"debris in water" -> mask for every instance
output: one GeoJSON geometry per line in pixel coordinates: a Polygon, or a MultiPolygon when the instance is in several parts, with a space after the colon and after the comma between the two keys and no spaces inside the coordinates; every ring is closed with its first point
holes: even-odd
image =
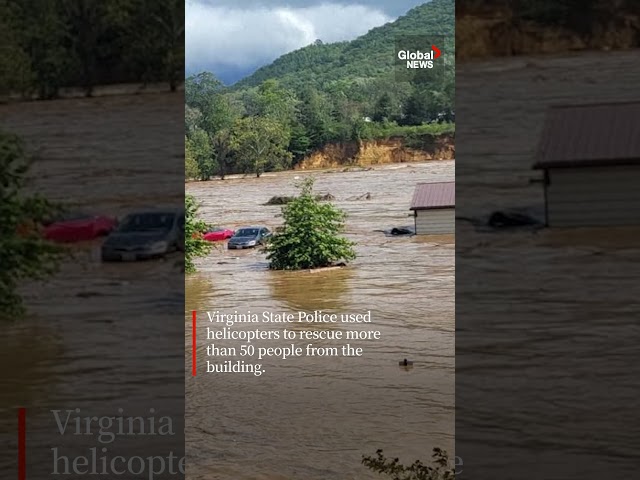
{"type": "Polygon", "coordinates": [[[367,193],[361,195],[349,197],[347,200],[350,201],[372,200],[372,196],[371,193],[367,192],[367,193]]]}
{"type": "Polygon", "coordinates": [[[413,366],[414,361],[407,360],[405,357],[405,359],[399,362],[399,365],[404,367],[408,367],[413,366]]]}
{"type": "Polygon", "coordinates": [[[377,230],[375,231],[384,233],[387,237],[404,236],[410,236],[415,235],[415,228],[411,226],[404,226],[402,227],[394,227],[390,229],[386,230],[377,230]]]}
{"type": "MultiPolygon", "coordinates": [[[[272,205],[284,205],[289,203],[295,199],[295,197],[289,196],[273,196],[263,205],[267,206],[272,205]]],[[[321,194],[315,196],[316,200],[321,201],[331,201],[337,199],[331,193],[321,194]]]]}
{"type": "Polygon", "coordinates": [[[294,199],[294,197],[288,196],[273,196],[263,205],[284,205],[290,202],[294,199]]]}

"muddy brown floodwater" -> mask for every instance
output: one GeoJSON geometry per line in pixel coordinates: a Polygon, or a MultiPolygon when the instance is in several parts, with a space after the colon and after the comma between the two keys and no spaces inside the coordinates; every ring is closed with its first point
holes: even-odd
{"type": "MultiPolygon", "coordinates": [[[[529,478],[541,468],[554,468],[553,478],[609,478],[639,453],[640,441],[632,426],[637,404],[638,366],[622,363],[638,346],[637,318],[630,315],[638,310],[637,280],[640,254],[637,229],[555,229],[520,232],[474,233],[465,222],[457,223],[457,327],[470,332],[458,345],[457,369],[466,373],[458,376],[457,391],[461,435],[456,438],[457,448],[471,476],[475,467],[486,478],[501,478],[506,465],[522,473],[510,478],[529,478]],[[612,410],[610,393],[615,391],[616,408],[612,410]],[[476,458],[465,458],[465,452],[476,452],[476,458]],[[464,435],[467,427],[475,436],[464,435]],[[483,383],[474,382],[475,374],[483,383]]],[[[457,66],[458,162],[456,171],[458,215],[469,217],[482,216],[495,209],[518,207],[541,209],[544,203],[542,186],[528,181],[541,175],[531,170],[546,110],[550,105],[640,100],[640,66],[637,51],[587,53],[549,57],[526,57],[469,63],[457,66]]],[[[637,472],[629,469],[626,476],[633,477],[637,472]]],[[[539,477],[550,478],[546,470],[539,477]]]]}
{"type": "MultiPolygon", "coordinates": [[[[453,454],[454,408],[454,236],[390,238],[376,231],[411,224],[409,205],[417,182],[453,180],[455,174],[453,161],[393,165],[362,172],[289,172],[253,178],[187,184],[187,190],[202,203],[201,216],[208,222],[231,228],[258,224],[273,228],[281,224],[280,207],[262,205],[275,195],[295,195],[295,182],[309,175],[316,177],[316,191],[336,196],[335,205],[347,211],[346,236],[357,243],[357,260],[347,268],[318,273],[269,271],[264,254],[257,250],[231,251],[221,247],[197,262],[199,273],[186,277],[186,350],[190,351],[190,310],[199,310],[199,332],[207,331],[206,310],[288,312],[322,310],[333,313],[371,312],[374,327],[383,334],[380,340],[356,342],[366,351],[362,358],[310,357],[263,361],[264,374],[205,374],[207,340],[203,332],[198,340],[199,376],[187,379],[187,441],[190,479],[360,479],[379,478],[361,465],[361,457],[382,448],[387,455],[400,457],[405,463],[429,459],[433,447],[442,447],[453,454]],[[397,363],[405,357],[415,362],[412,370],[401,370],[397,363]],[[350,197],[370,192],[371,200],[349,201],[350,197]]],[[[268,346],[287,345],[283,342],[271,342],[268,346]]],[[[332,344],[317,341],[315,346],[332,344]]]]}

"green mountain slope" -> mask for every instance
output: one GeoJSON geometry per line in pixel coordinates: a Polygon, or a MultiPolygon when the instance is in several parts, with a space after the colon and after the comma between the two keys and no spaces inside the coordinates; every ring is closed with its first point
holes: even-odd
{"type": "Polygon", "coordinates": [[[316,43],[284,55],[269,65],[261,68],[251,75],[232,86],[233,91],[257,86],[268,79],[276,79],[285,87],[297,90],[305,86],[313,86],[321,90],[330,90],[331,85],[337,82],[350,84],[360,83],[393,75],[394,56],[397,37],[412,35],[442,35],[446,37],[443,54],[447,63],[453,65],[455,55],[454,51],[455,17],[455,0],[433,0],[411,10],[404,16],[391,23],[372,29],[366,34],[352,41],[329,44],[316,43]]]}

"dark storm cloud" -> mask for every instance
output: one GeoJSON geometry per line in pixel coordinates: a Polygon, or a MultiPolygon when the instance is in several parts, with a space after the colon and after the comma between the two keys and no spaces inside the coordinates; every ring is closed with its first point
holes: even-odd
{"type": "MultiPolygon", "coordinates": [[[[241,5],[241,9],[249,9],[261,7],[268,9],[282,7],[299,8],[304,7],[315,6],[324,3],[330,3],[316,0],[244,0],[240,1],[234,0],[200,0],[201,3],[219,7],[228,7],[237,8],[241,5]]],[[[352,6],[357,5],[363,6],[368,8],[380,10],[391,16],[396,17],[405,13],[410,9],[421,4],[428,3],[424,0],[362,0],[360,1],[337,1],[332,3],[352,6]]]]}

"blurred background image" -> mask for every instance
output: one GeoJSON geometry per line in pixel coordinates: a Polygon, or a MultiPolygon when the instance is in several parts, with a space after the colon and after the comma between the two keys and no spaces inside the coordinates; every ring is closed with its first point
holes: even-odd
{"type": "Polygon", "coordinates": [[[0,197],[0,319],[4,331],[1,341],[0,433],[5,448],[0,456],[1,477],[49,478],[54,466],[53,447],[68,457],[89,456],[89,447],[108,447],[108,459],[118,455],[183,455],[184,377],[182,326],[177,323],[184,302],[183,257],[178,247],[180,212],[184,207],[183,169],[184,145],[181,122],[184,111],[184,7],[182,2],[132,0],[103,2],[58,0],[49,2],[0,1],[0,197]],[[176,435],[118,439],[106,446],[97,440],[95,423],[92,436],[61,435],[51,410],[72,411],[70,426],[76,417],[117,417],[120,408],[125,416],[168,416],[173,419],[176,435]],[[26,409],[24,450],[18,452],[18,408],[26,409]],[[110,253],[113,242],[125,249],[115,259],[110,253]],[[26,471],[18,472],[20,454],[26,455],[26,471]],[[148,254],[158,258],[138,262],[148,254]],[[136,218],[162,221],[136,222],[136,218]]]}

